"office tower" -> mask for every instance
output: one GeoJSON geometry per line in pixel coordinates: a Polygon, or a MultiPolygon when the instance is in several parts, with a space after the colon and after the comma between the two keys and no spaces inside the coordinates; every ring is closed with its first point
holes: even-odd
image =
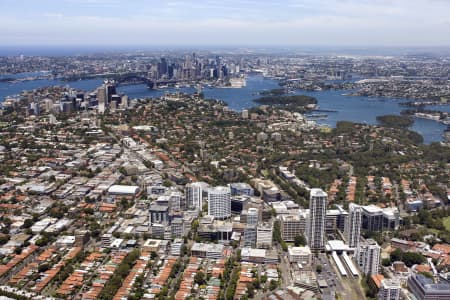
{"type": "Polygon", "coordinates": [[[231,194],[234,196],[238,196],[242,195],[253,196],[254,194],[254,190],[249,184],[245,183],[232,183],[230,184],[231,194]]]}
{"type": "Polygon", "coordinates": [[[360,243],[359,250],[357,254],[357,261],[361,270],[368,276],[376,274],[379,272],[380,258],[381,247],[377,243],[377,242],[372,239],[368,239],[360,243]]]}
{"type": "Polygon", "coordinates": [[[169,207],[164,205],[154,204],[152,204],[149,209],[150,215],[150,220],[151,224],[157,223],[159,224],[168,225],[169,221],[169,207]]]}
{"type": "Polygon", "coordinates": [[[245,229],[244,230],[244,246],[249,247],[253,247],[256,245],[257,235],[257,226],[259,217],[259,213],[257,208],[249,208],[247,212],[247,224],[245,229]]]}
{"type": "Polygon", "coordinates": [[[113,81],[106,80],[104,83],[104,87],[106,92],[107,105],[108,104],[111,102],[112,98],[112,96],[117,94],[116,89],[116,83],[113,81]]]}
{"type": "Polygon", "coordinates": [[[169,204],[170,209],[175,210],[183,210],[186,208],[183,202],[184,202],[183,200],[184,198],[181,192],[177,191],[173,191],[170,193],[169,204]]]}
{"type": "Polygon", "coordinates": [[[227,218],[231,216],[231,198],[230,187],[219,186],[218,187],[210,188],[208,190],[208,214],[215,217],[219,219],[223,219],[227,218]]]}
{"type": "Polygon", "coordinates": [[[401,289],[399,281],[392,279],[383,279],[381,282],[381,286],[378,295],[378,299],[381,300],[400,300],[400,289],[401,289]]]}
{"type": "Polygon", "coordinates": [[[127,109],[129,104],[128,101],[129,103],[129,99],[127,95],[123,95],[121,98],[121,101],[120,108],[125,109],[127,109]]]}
{"type": "Polygon", "coordinates": [[[358,251],[359,247],[359,242],[361,229],[362,213],[362,207],[353,203],[350,203],[349,208],[349,215],[345,227],[345,237],[349,247],[354,248],[358,251]]]}
{"type": "Polygon", "coordinates": [[[202,198],[202,186],[200,183],[196,182],[194,183],[190,183],[185,186],[185,190],[186,202],[189,208],[194,208],[199,211],[202,210],[203,203],[202,198]]]}
{"type": "Polygon", "coordinates": [[[373,205],[366,206],[362,206],[362,229],[369,231],[379,232],[386,231],[393,231],[398,229],[400,222],[400,217],[399,213],[398,208],[385,208],[383,209],[377,206],[373,205]]]}
{"type": "Polygon", "coordinates": [[[107,95],[106,90],[104,86],[102,86],[97,89],[98,113],[104,113],[106,109],[107,103],[107,95]]]}
{"type": "Polygon", "coordinates": [[[257,226],[257,234],[256,247],[259,248],[270,248],[272,247],[273,233],[273,227],[272,223],[262,223],[257,226]]]}
{"type": "Polygon", "coordinates": [[[243,239],[245,248],[246,247],[255,247],[256,243],[257,235],[257,230],[255,225],[251,226],[252,225],[247,225],[244,230],[244,234],[243,239]]]}
{"type": "Polygon", "coordinates": [[[305,214],[303,214],[298,215],[282,215],[281,217],[280,226],[282,238],[284,241],[288,241],[290,242],[294,241],[297,236],[306,234],[305,233],[306,225],[306,221],[305,214]]]}
{"type": "Polygon", "coordinates": [[[326,214],[327,198],[327,194],[321,189],[313,188],[310,192],[310,200],[309,207],[310,211],[308,220],[307,225],[307,237],[309,245],[312,250],[321,250],[324,248],[325,232],[325,222],[326,214]]]}
{"type": "Polygon", "coordinates": [[[257,208],[250,208],[248,209],[247,218],[247,225],[252,226],[256,226],[258,222],[259,216],[259,212],[257,208]]]}
{"type": "Polygon", "coordinates": [[[163,77],[167,74],[168,70],[168,66],[167,62],[165,58],[161,58],[161,63],[160,61],[157,65],[158,75],[159,78],[163,77]]]}

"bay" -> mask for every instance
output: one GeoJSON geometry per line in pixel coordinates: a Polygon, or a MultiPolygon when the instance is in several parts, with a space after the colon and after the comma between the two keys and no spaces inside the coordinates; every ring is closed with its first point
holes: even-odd
{"type": "MultiPolygon", "coordinates": [[[[316,97],[321,110],[329,110],[327,120],[318,120],[318,123],[334,127],[338,121],[343,120],[371,124],[377,124],[376,117],[380,115],[393,114],[399,114],[405,107],[398,105],[406,99],[394,99],[373,97],[351,96],[345,96],[346,91],[338,90],[328,90],[324,91],[296,91],[295,94],[302,94],[316,97]]],[[[242,88],[225,88],[207,87],[203,89],[206,98],[220,99],[226,102],[231,109],[238,111],[257,105],[252,100],[259,97],[258,92],[279,88],[278,81],[273,79],[269,79],[256,75],[249,75],[247,79],[247,85],[242,88]]],[[[67,82],[58,80],[44,80],[21,81],[14,83],[0,82],[0,100],[7,96],[19,94],[22,90],[30,90],[42,87],[57,85],[58,86],[66,86],[90,92],[102,84],[103,79],[93,79],[67,82]]],[[[177,92],[192,93],[196,91],[194,87],[172,88],[149,90],[145,84],[118,86],[118,92],[126,94],[131,98],[159,97],[168,92],[177,92]]],[[[434,121],[416,118],[414,124],[410,129],[420,133],[424,138],[424,142],[428,144],[432,142],[441,141],[445,125],[434,121]]],[[[428,109],[438,110],[450,112],[450,105],[444,106],[429,106],[428,109]]],[[[36,75],[31,73],[15,75],[19,78],[36,75]]]]}

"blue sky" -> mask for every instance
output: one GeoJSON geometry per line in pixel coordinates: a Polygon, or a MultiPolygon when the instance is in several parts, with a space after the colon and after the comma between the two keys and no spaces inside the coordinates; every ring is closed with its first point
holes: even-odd
{"type": "Polygon", "coordinates": [[[266,0],[205,0],[175,0],[163,1],[149,0],[145,1],[129,0],[0,0],[0,40],[3,45],[126,45],[185,45],[276,46],[285,45],[342,46],[450,46],[450,0],[286,0],[282,1],[266,0]]]}

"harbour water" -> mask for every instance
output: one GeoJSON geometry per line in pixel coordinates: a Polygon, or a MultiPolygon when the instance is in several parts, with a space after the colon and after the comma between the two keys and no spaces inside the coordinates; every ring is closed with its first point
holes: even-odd
{"type": "MultiPolygon", "coordinates": [[[[337,121],[343,120],[371,124],[377,124],[376,117],[380,115],[393,114],[398,114],[405,108],[398,104],[404,100],[396,99],[350,96],[343,95],[347,92],[339,90],[315,91],[313,92],[299,91],[295,93],[316,97],[321,110],[329,110],[327,119],[316,121],[334,127],[337,121]]],[[[206,98],[220,99],[226,102],[230,108],[239,111],[256,105],[252,100],[258,97],[258,92],[279,88],[277,80],[267,79],[261,76],[252,75],[247,77],[247,85],[242,88],[227,88],[227,89],[207,87],[203,90],[206,98]]],[[[74,88],[88,91],[92,91],[103,83],[101,79],[95,79],[66,82],[58,80],[44,80],[23,81],[14,83],[0,82],[0,98],[1,102],[6,96],[18,94],[24,90],[30,90],[42,87],[56,85],[63,86],[67,85],[74,88]]],[[[178,91],[188,93],[195,93],[195,88],[191,87],[150,90],[144,84],[119,86],[118,91],[126,94],[131,98],[159,97],[165,93],[178,91]]],[[[429,143],[442,140],[442,135],[446,126],[435,121],[416,118],[414,124],[410,129],[422,134],[425,143],[429,143]]],[[[428,109],[440,110],[450,112],[450,105],[444,106],[429,106],[428,109]]],[[[15,77],[20,78],[36,75],[34,74],[22,74],[15,77]]]]}

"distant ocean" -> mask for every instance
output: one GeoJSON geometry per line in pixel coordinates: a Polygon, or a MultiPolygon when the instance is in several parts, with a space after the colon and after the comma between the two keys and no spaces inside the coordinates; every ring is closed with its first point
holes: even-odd
{"type": "Polygon", "coordinates": [[[209,50],[216,52],[233,50],[237,52],[240,50],[251,50],[255,53],[266,54],[284,54],[293,53],[309,55],[351,55],[374,56],[400,56],[404,55],[445,56],[450,55],[450,47],[354,47],[332,46],[237,46],[226,45],[222,46],[194,45],[126,45],[85,45],[87,46],[69,45],[64,46],[60,45],[51,46],[12,45],[8,46],[0,46],[0,56],[18,56],[22,55],[29,56],[67,56],[82,55],[100,53],[118,53],[128,51],[142,51],[163,50],[167,49],[174,50],[190,50],[194,51],[209,50]]]}

